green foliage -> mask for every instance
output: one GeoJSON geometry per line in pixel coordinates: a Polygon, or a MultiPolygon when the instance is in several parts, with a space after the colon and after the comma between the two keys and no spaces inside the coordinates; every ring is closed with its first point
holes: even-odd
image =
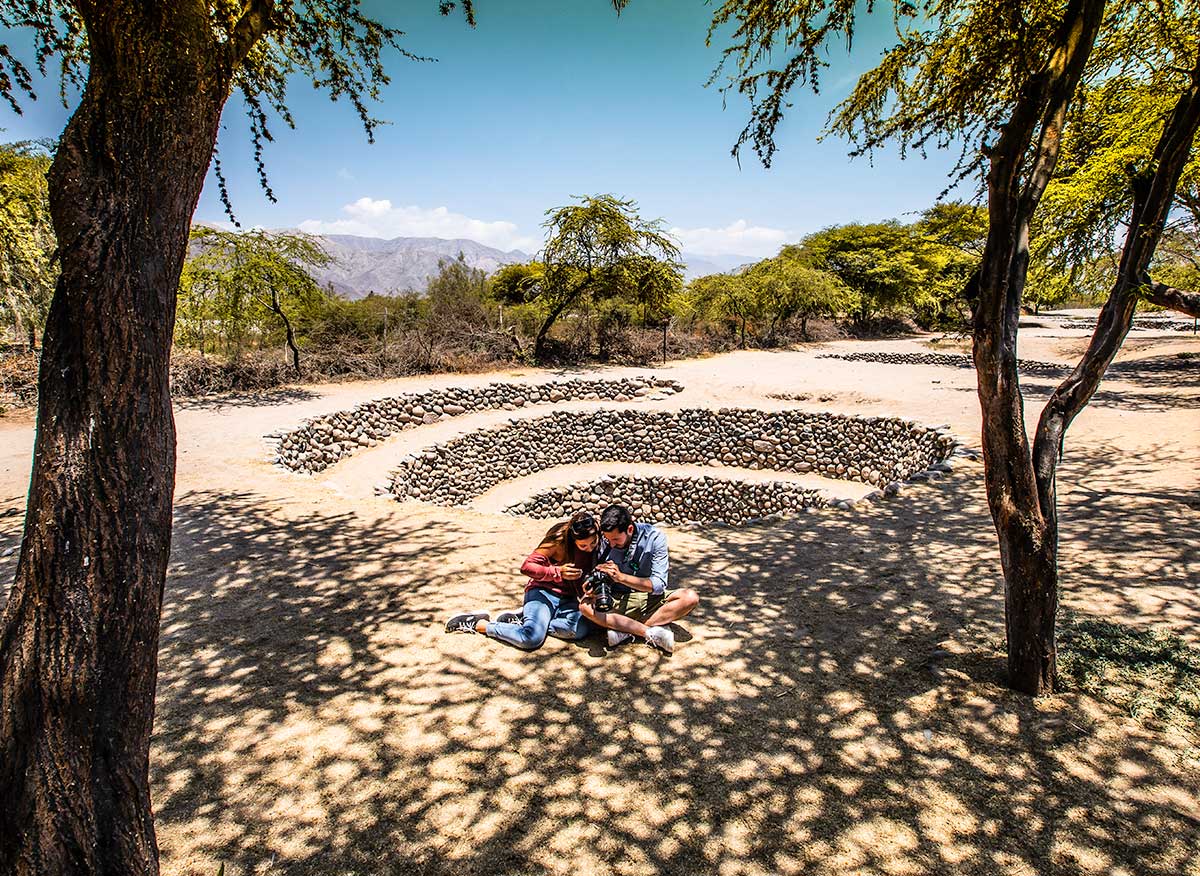
{"type": "Polygon", "coordinates": [[[738,336],[740,347],[746,347],[747,326],[755,312],[755,293],[753,284],[745,275],[715,274],[696,278],[689,283],[681,310],[699,319],[712,319],[722,322],[734,334],[738,336]]]}
{"type": "Polygon", "coordinates": [[[43,329],[58,273],[54,255],[56,244],[50,217],[46,176],[51,160],[44,144],[14,143],[0,146],[0,321],[12,326],[17,338],[32,350],[43,329]]]}
{"type": "Polygon", "coordinates": [[[236,359],[246,345],[272,341],[279,330],[283,331],[297,369],[299,358],[293,322],[303,312],[310,314],[324,303],[325,294],[307,271],[328,264],[330,260],[315,238],[299,234],[277,234],[264,231],[232,232],[199,225],[191,233],[193,255],[185,264],[180,283],[176,332],[179,343],[195,347],[201,351],[221,349],[236,359]]]}
{"type": "MultiPolygon", "coordinates": [[[[367,103],[376,100],[390,80],[383,60],[388,49],[416,62],[430,60],[407,50],[399,43],[405,32],[385,25],[362,11],[360,0],[298,0],[270,3],[259,0],[214,0],[200,4],[193,0],[194,8],[176,10],[179,16],[208,13],[214,52],[227,58],[232,74],[232,87],[240,94],[248,118],[256,168],[266,195],[273,201],[263,158],[265,144],[272,140],[272,116],[293,129],[296,124],[287,104],[289,84],[306,81],[335,101],[345,100],[354,108],[370,141],[380,121],[371,115],[367,103]]],[[[33,30],[35,68],[44,75],[53,59],[58,58],[62,100],[67,105],[67,87],[82,89],[88,64],[88,40],[80,4],[67,0],[0,0],[0,25],[10,31],[26,28],[33,30]]],[[[0,96],[19,114],[19,92],[36,99],[31,70],[0,43],[0,96]]],[[[443,16],[460,7],[469,25],[475,24],[473,0],[438,1],[443,16]]],[[[222,201],[233,218],[219,158],[215,162],[222,201]]]]}
{"type": "Polygon", "coordinates": [[[1185,730],[1200,744],[1200,719],[1200,650],[1189,646],[1175,634],[1158,630],[1142,630],[1105,620],[1067,618],[1060,634],[1060,683],[1063,689],[1081,691],[1114,704],[1141,722],[1159,721],[1185,730]]]}
{"type": "Polygon", "coordinates": [[[507,300],[537,301],[546,314],[536,334],[534,357],[543,360],[548,333],[560,316],[573,309],[589,310],[598,303],[616,298],[640,306],[644,323],[660,320],[666,313],[671,295],[681,286],[678,245],[664,232],[661,220],[645,221],[638,215],[635,202],[608,194],[576,198],[579,203],[548,210],[545,225],[548,235],[541,262],[497,276],[498,293],[507,300]]]}
{"type": "Polygon", "coordinates": [[[807,337],[807,324],[809,319],[816,316],[835,317],[851,308],[854,301],[849,289],[836,275],[813,267],[789,251],[775,258],[759,262],[747,271],[745,278],[750,287],[751,299],[758,318],[770,321],[766,339],[767,344],[775,344],[777,332],[786,332],[790,320],[799,319],[801,324],[801,337],[807,337]]]}
{"type": "Polygon", "coordinates": [[[797,246],[785,247],[781,255],[827,272],[837,277],[855,296],[854,316],[857,322],[864,323],[877,313],[927,305],[931,295],[928,285],[941,267],[935,245],[928,241],[913,227],[893,221],[879,223],[863,224],[856,223],[828,228],[808,236],[797,246]]]}

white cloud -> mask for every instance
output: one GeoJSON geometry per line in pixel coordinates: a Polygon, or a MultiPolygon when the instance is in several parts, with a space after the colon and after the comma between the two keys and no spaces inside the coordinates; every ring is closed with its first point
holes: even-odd
{"type": "Polygon", "coordinates": [[[669,233],[681,242],[683,250],[699,255],[720,255],[731,254],[760,257],[774,256],[782,245],[794,237],[788,230],[758,226],[751,226],[742,218],[723,228],[671,228],[669,233]]]}
{"type": "Polygon", "coordinates": [[[330,221],[311,219],[299,223],[300,230],[314,234],[346,234],[380,238],[409,237],[465,238],[504,250],[519,249],[531,253],[541,246],[540,240],[520,233],[515,223],[504,221],[485,221],[452,212],[445,207],[425,208],[418,206],[394,206],[390,200],[364,197],[341,208],[346,217],[330,221]]]}

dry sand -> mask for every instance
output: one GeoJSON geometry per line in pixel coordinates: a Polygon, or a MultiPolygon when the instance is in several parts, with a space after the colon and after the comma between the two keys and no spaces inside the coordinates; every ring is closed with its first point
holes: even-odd
{"type": "MultiPolygon", "coordinates": [[[[567,470],[499,490],[467,510],[403,504],[373,495],[393,459],[414,447],[546,408],[467,416],[403,433],[310,479],[270,465],[264,434],[372,398],[438,386],[552,377],[543,371],[307,387],[262,396],[181,404],[174,541],[162,626],[158,714],[151,766],[163,874],[302,874],[988,874],[1200,874],[1199,740],[1141,724],[1106,704],[1074,694],[1033,702],[1002,687],[1002,581],[978,463],[861,512],[822,511],[769,525],[669,527],[673,581],[699,590],[702,606],[676,628],[680,645],[669,659],[637,644],[607,654],[598,641],[557,642],[529,655],[477,636],[442,634],[442,620],[456,608],[517,606],[523,581],[515,570],[547,524],[493,513],[505,500],[584,472],[567,470]]],[[[1175,630],[1195,641],[1200,610],[1200,392],[1195,369],[1183,377],[1150,367],[1108,381],[1068,434],[1060,480],[1063,609],[1175,630]]],[[[972,370],[945,367],[877,365],[816,358],[819,353],[873,350],[927,352],[928,341],[918,339],[731,354],[654,369],[686,384],[679,397],[634,406],[733,405],[898,415],[952,428],[977,447],[979,416],[972,370]]],[[[0,420],[0,553],[18,544],[32,441],[32,424],[20,415],[0,420]]],[[[1022,333],[1022,357],[1060,362],[1079,351],[1086,333],[1033,328],[1022,333]]],[[[1158,364],[1200,342],[1134,334],[1120,358],[1158,364]]],[[[1050,382],[1026,379],[1029,416],[1034,421],[1050,382]]],[[[16,556],[0,559],[0,580],[11,581],[16,556]]]]}

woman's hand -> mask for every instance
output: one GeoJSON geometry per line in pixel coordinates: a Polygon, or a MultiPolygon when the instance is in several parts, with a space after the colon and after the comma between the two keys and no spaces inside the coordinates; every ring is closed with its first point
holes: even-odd
{"type": "Polygon", "coordinates": [[[582,570],[573,564],[569,563],[560,566],[561,576],[564,581],[574,581],[579,580],[582,576],[582,570]]]}

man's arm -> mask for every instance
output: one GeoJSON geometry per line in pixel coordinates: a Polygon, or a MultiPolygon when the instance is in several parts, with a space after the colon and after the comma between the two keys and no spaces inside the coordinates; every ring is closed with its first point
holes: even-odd
{"type": "Polygon", "coordinates": [[[606,571],[616,582],[637,591],[659,594],[663,593],[667,586],[669,562],[666,538],[661,532],[656,532],[648,552],[650,559],[650,577],[643,577],[621,572],[611,561],[602,565],[602,571],[606,571]]]}

